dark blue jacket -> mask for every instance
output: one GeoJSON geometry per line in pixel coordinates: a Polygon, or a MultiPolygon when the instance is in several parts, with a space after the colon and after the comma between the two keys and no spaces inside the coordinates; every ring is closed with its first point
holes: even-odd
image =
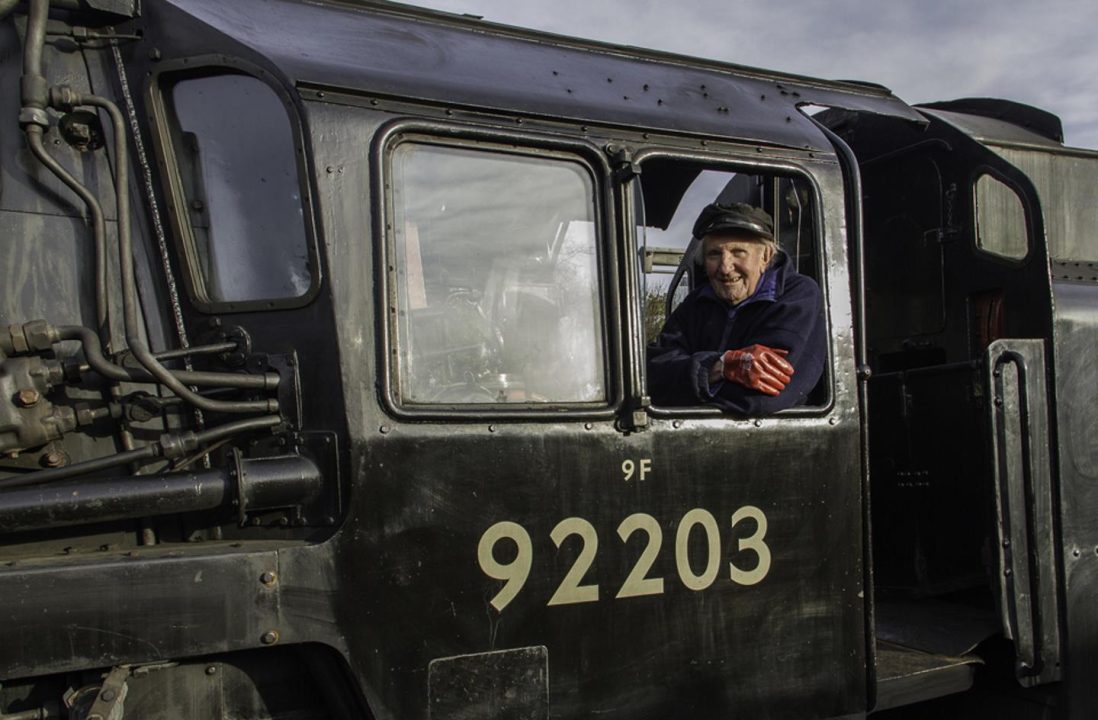
{"type": "Polygon", "coordinates": [[[821,292],[815,281],[796,272],[785,252],[778,252],[772,265],[764,273],[754,294],[734,307],[717,297],[708,283],[690,293],[671,315],[655,343],[648,348],[648,389],[655,405],[678,406],[712,403],[727,411],[752,416],[764,415],[803,403],[819,381],[827,354],[821,292]],[[723,380],[711,387],[708,381],[709,370],[724,351],[743,348],[756,343],[789,351],[787,358],[795,370],[790,383],[778,396],[772,396],[723,380]]]}

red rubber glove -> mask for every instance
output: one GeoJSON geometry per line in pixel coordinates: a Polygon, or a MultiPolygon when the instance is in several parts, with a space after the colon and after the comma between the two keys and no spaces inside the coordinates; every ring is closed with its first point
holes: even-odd
{"type": "Polygon", "coordinates": [[[727,380],[772,396],[777,396],[791,380],[794,368],[785,358],[788,354],[787,350],[771,348],[760,344],[754,344],[744,348],[725,352],[721,358],[723,365],[722,376],[727,380]]]}

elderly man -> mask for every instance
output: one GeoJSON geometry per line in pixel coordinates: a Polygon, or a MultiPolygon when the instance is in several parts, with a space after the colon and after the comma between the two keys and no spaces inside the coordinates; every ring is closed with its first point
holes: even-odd
{"type": "Polygon", "coordinates": [[[765,211],[743,203],[707,205],[694,226],[694,235],[702,240],[701,247],[708,283],[694,290],[671,315],[655,343],[648,350],[648,386],[655,405],[695,405],[709,402],[727,411],[748,415],[764,415],[803,403],[822,375],[826,348],[820,289],[813,280],[796,272],[788,256],[775,245],[772,219],[765,211]]]}

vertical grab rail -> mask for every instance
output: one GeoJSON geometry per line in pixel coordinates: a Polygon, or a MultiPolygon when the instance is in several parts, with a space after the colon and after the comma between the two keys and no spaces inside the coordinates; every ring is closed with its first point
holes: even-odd
{"type": "Polygon", "coordinates": [[[1058,580],[1052,471],[1044,341],[1039,339],[1000,339],[988,347],[987,382],[992,401],[988,404],[999,551],[998,561],[1001,614],[1004,635],[1015,643],[1017,676],[1022,685],[1031,686],[1060,680],[1061,643],[1058,612],[1058,580]]]}

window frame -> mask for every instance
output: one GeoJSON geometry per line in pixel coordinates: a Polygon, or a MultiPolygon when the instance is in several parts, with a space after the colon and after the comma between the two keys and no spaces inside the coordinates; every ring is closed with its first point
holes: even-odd
{"type": "MultiPolygon", "coordinates": [[[[825,326],[827,355],[824,370],[826,397],[820,405],[804,405],[785,409],[765,417],[769,420],[785,418],[814,418],[828,415],[835,409],[837,401],[836,383],[837,371],[833,346],[834,337],[827,269],[829,263],[823,195],[818,179],[809,167],[790,158],[759,156],[763,149],[758,146],[753,154],[699,152],[667,147],[646,147],[636,153],[634,160],[643,170],[635,181],[640,183],[641,191],[628,186],[624,190],[632,195],[631,205],[643,204],[644,163],[648,160],[657,159],[707,165],[709,169],[757,175],[796,177],[805,181],[810,189],[814,211],[815,279],[820,288],[825,326]]],[[[735,415],[708,404],[688,406],[660,406],[653,404],[647,408],[652,417],[669,419],[700,418],[758,421],[755,417],[735,415]]],[[[641,241],[636,221],[629,219],[629,251],[639,264],[641,241]]],[[[648,395],[647,361],[645,352],[640,359],[640,377],[644,394],[648,395]]],[[[643,300],[637,287],[637,296],[629,300],[643,309],[643,300]]],[[[638,313],[639,326],[635,332],[644,333],[644,314],[638,313]]]]}
{"type": "Polygon", "coordinates": [[[403,118],[386,123],[376,134],[371,155],[375,223],[376,291],[375,299],[378,317],[378,373],[380,398],[389,415],[402,419],[482,420],[492,418],[509,420],[608,419],[615,417],[623,401],[621,331],[622,309],[617,275],[612,271],[618,264],[618,252],[614,238],[613,198],[610,167],[600,149],[592,143],[578,139],[437,121],[403,118]],[[509,154],[518,157],[560,158],[578,164],[588,172],[593,192],[598,310],[601,321],[602,362],[606,399],[587,403],[548,402],[526,403],[410,403],[402,399],[400,385],[400,327],[397,318],[398,304],[396,230],[391,220],[395,215],[392,161],[396,149],[407,143],[509,154]]]}
{"type": "Polygon", "coordinates": [[[319,234],[315,214],[315,192],[307,148],[304,115],[293,94],[269,72],[245,60],[220,54],[193,56],[163,61],[149,78],[146,93],[155,155],[162,180],[160,186],[170,219],[170,231],[180,264],[189,300],[198,311],[211,314],[280,310],[304,307],[315,299],[324,280],[319,251],[319,234]],[[292,297],[229,301],[210,299],[199,265],[193,230],[187,213],[179,209],[187,205],[172,136],[172,116],[166,98],[166,89],[173,81],[218,75],[245,75],[261,82],[271,89],[284,107],[291,129],[311,283],[303,294],[292,297]]]}
{"type": "Polygon", "coordinates": [[[972,171],[968,180],[969,193],[968,193],[972,232],[972,246],[979,255],[1016,267],[1026,264],[1033,252],[1035,243],[1034,209],[1031,205],[1031,200],[1025,189],[997,168],[987,164],[978,164],[972,171]],[[1023,256],[1013,256],[998,252],[980,244],[978,219],[979,211],[977,185],[984,176],[990,177],[1013,192],[1023,210],[1026,251],[1023,256]]]}

